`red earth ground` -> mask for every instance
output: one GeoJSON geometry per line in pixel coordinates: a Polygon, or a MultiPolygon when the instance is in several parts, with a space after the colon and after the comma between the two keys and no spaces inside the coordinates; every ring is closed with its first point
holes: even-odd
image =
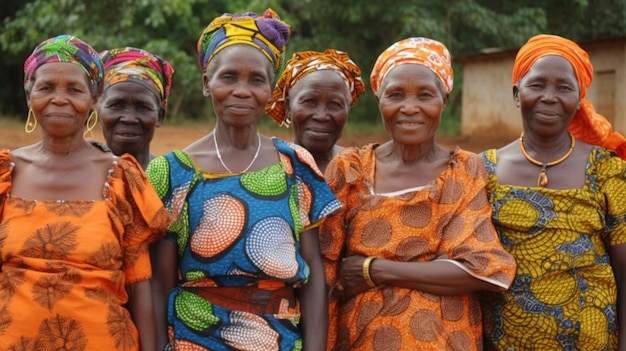
{"type": "MultiPolygon", "coordinates": [[[[158,155],[177,149],[183,148],[212,130],[212,126],[205,127],[196,125],[178,126],[171,126],[165,125],[156,130],[150,151],[158,155]]],[[[29,134],[25,133],[23,126],[11,123],[9,126],[5,125],[0,126],[0,149],[12,149],[34,143],[40,139],[40,131],[29,134]]],[[[511,140],[481,138],[459,137],[440,137],[437,141],[449,148],[457,146],[470,151],[479,152],[489,148],[500,147],[511,140]]],[[[359,146],[376,141],[381,142],[388,139],[386,132],[381,128],[381,133],[371,133],[347,131],[338,144],[344,146],[359,146]]],[[[291,130],[287,129],[273,130],[268,131],[261,129],[261,133],[265,135],[273,135],[291,141],[291,130]]],[[[102,135],[100,130],[95,130],[94,138],[102,141],[102,135]]]]}

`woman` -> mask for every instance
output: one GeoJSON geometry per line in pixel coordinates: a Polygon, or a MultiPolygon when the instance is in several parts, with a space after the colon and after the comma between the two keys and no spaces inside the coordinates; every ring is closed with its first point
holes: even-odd
{"type": "Polygon", "coordinates": [[[351,107],[356,105],[358,97],[365,92],[360,70],[345,52],[328,49],[324,52],[308,51],[294,53],[292,57],[288,62],[274,89],[270,103],[266,107],[266,113],[281,125],[289,126],[293,121],[295,143],[307,149],[313,156],[320,171],[324,173],[330,161],[342,148],[336,144],[342,134],[351,107]]]}
{"type": "Polygon", "coordinates": [[[323,223],[320,240],[329,283],[336,286],[331,302],[330,317],[338,319],[338,327],[330,329],[329,350],[480,350],[482,334],[479,302],[473,293],[480,290],[505,291],[513,278],[515,264],[512,258],[501,246],[490,220],[490,210],[485,191],[486,173],[478,156],[458,148],[450,152],[435,141],[435,135],[453,84],[453,74],[449,54],[444,45],[434,40],[419,37],[405,39],[393,44],[378,57],[371,75],[371,85],[377,100],[384,125],[392,140],[382,144],[371,144],[361,148],[346,148],[331,161],[326,173],[327,182],[345,207],[323,223]]]}
{"type": "Polygon", "coordinates": [[[155,156],[150,153],[150,143],[154,135],[155,129],[161,125],[164,119],[174,71],[170,63],[156,55],[140,49],[128,47],[105,51],[100,54],[104,64],[104,89],[98,105],[98,111],[103,123],[103,132],[107,145],[115,155],[122,155],[128,153],[135,157],[144,169],[155,156]]]}
{"type": "Polygon", "coordinates": [[[148,245],[164,233],[171,221],[168,213],[149,184],[141,168],[131,156],[118,157],[83,139],[85,127],[93,128],[97,121],[97,114],[93,111],[102,86],[102,63],[95,50],[74,36],[60,35],[40,43],[25,62],[25,90],[29,111],[27,130],[32,132],[39,124],[43,138],[38,143],[11,151],[0,151],[0,253],[2,269],[0,276],[0,350],[43,350],[54,349],[101,350],[154,350],[156,346],[155,327],[149,278],[151,274],[148,245]]]}
{"type": "Polygon", "coordinates": [[[309,153],[302,147],[258,134],[256,126],[270,98],[277,72],[281,69],[283,52],[291,29],[269,8],[261,17],[251,12],[240,15],[226,14],[212,21],[198,40],[199,63],[203,74],[203,93],[211,100],[217,121],[213,131],[184,149],[153,159],[146,172],[175,218],[166,238],[158,243],[153,261],[156,262],[154,284],[160,303],[157,313],[162,347],[169,331],[169,344],[173,349],[242,350],[324,350],[326,341],[326,306],[324,273],[320,255],[316,228],[323,219],[341,206],[328,187],[309,153]]]}
{"type": "Polygon", "coordinates": [[[504,247],[515,257],[518,265],[515,279],[509,292],[497,294],[486,294],[484,301],[485,345],[489,350],[613,350],[626,348],[625,305],[624,301],[626,253],[626,163],[607,148],[617,150],[622,157],[626,156],[626,142],[622,136],[612,132],[606,119],[596,113],[585,95],[593,76],[593,69],[586,52],[570,40],[552,35],[539,35],[530,39],[518,52],[513,69],[513,97],[522,117],[523,133],[519,139],[497,150],[488,150],[482,154],[489,176],[488,191],[493,210],[492,218],[504,247]]]}

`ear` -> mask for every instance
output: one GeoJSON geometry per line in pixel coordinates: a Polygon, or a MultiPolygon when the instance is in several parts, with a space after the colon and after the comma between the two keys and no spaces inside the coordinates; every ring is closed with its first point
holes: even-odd
{"type": "Polygon", "coordinates": [[[205,71],[205,73],[203,73],[203,82],[202,91],[204,96],[206,97],[210,97],[210,90],[209,86],[210,80],[205,71]]]}
{"type": "Polygon", "coordinates": [[[157,122],[156,125],[157,128],[161,126],[163,123],[165,117],[166,111],[167,110],[163,107],[160,107],[159,109],[157,122]]]}
{"type": "Polygon", "coordinates": [[[520,106],[519,95],[519,89],[517,84],[515,84],[512,89],[513,95],[514,100],[517,108],[521,107],[520,106]]]}
{"type": "Polygon", "coordinates": [[[446,93],[443,98],[443,103],[444,107],[446,106],[449,99],[450,93],[446,93]]]}

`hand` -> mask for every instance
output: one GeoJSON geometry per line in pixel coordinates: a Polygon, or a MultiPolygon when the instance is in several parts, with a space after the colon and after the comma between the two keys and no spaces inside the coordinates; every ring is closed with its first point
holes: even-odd
{"type": "Polygon", "coordinates": [[[357,255],[345,257],[342,261],[337,282],[336,289],[341,292],[341,296],[344,300],[349,299],[356,295],[372,289],[365,280],[363,276],[363,264],[366,258],[365,256],[357,255]]]}

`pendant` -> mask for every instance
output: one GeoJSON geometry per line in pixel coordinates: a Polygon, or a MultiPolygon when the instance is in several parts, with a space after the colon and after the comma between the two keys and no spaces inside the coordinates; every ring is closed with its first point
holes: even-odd
{"type": "Polygon", "coordinates": [[[544,164],[544,166],[540,172],[537,181],[537,186],[544,187],[548,185],[548,176],[544,164]]]}

